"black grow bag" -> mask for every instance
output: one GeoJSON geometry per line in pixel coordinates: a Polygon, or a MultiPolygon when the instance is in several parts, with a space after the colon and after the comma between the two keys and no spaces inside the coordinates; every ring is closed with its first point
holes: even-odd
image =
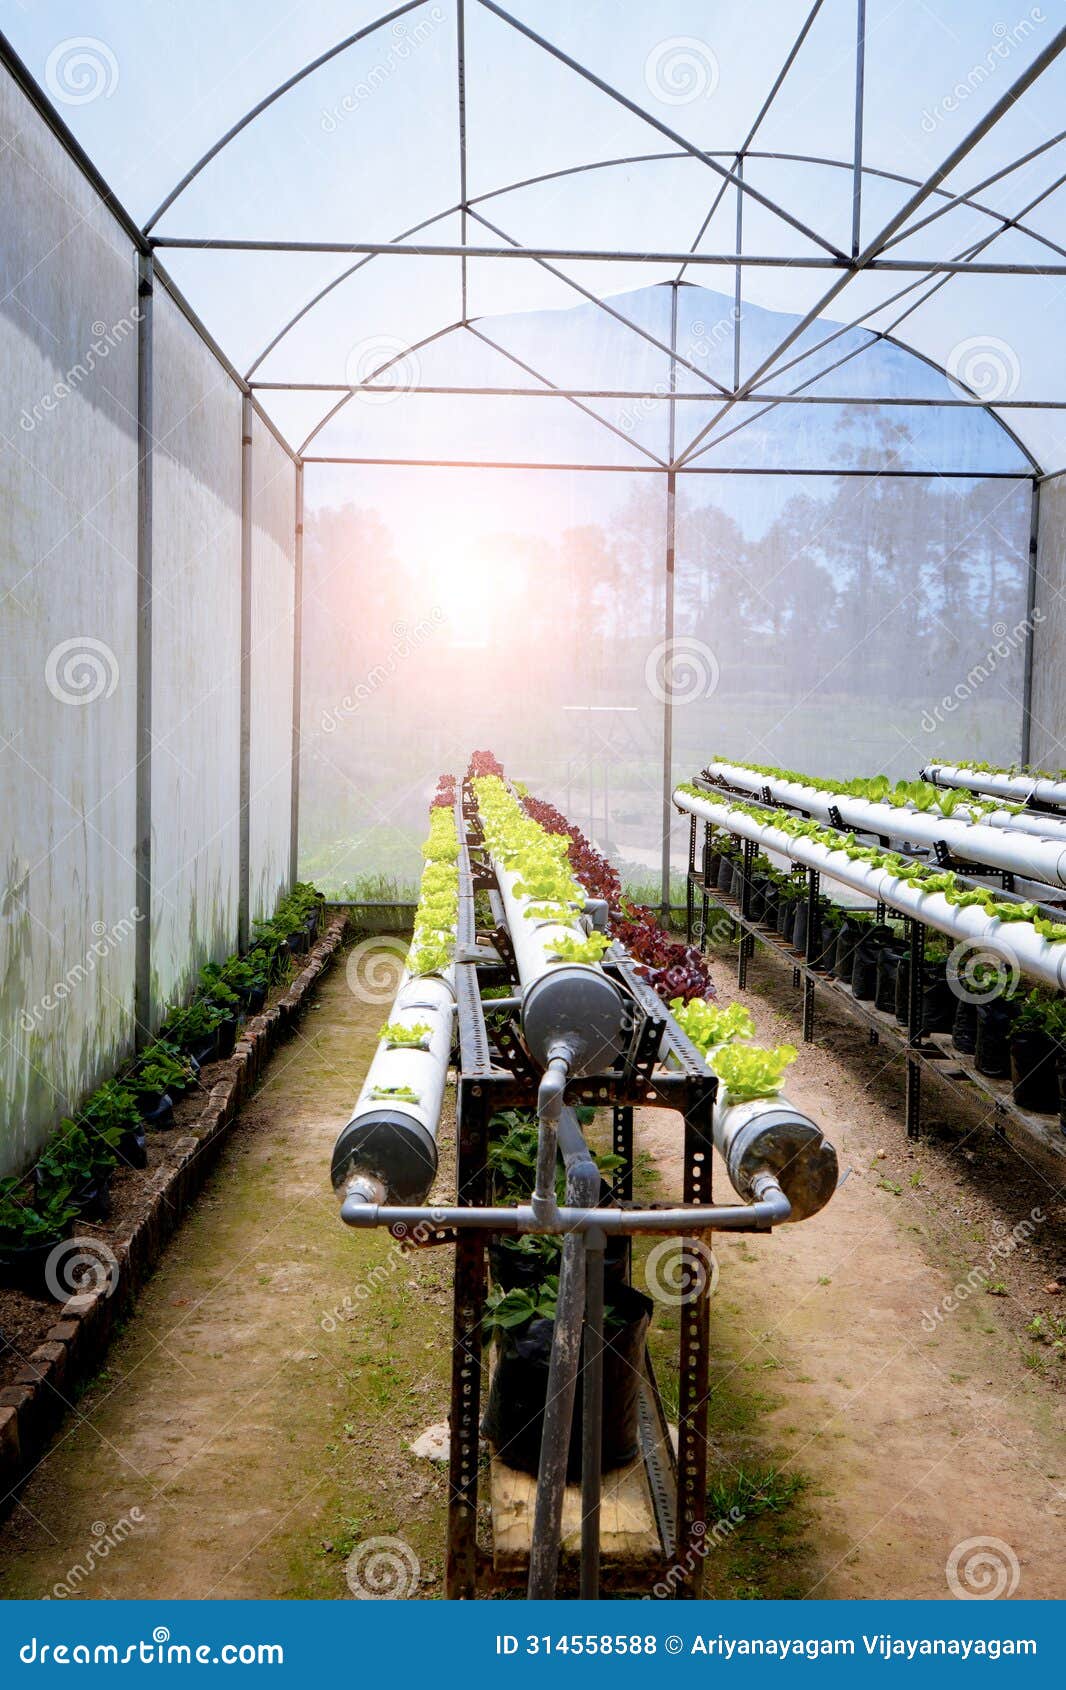
{"type": "Polygon", "coordinates": [[[723,854],[720,860],[717,878],[717,886],[719,890],[727,893],[731,892],[734,867],[734,859],[723,854]]]}
{"type": "Polygon", "coordinates": [[[735,862],[732,868],[731,883],[729,889],[733,898],[739,902],[742,901],[744,880],[743,862],[735,862]]]}
{"type": "Polygon", "coordinates": [[[833,971],[835,977],[843,982],[851,984],[855,949],[867,927],[846,917],[836,937],[833,971]]]}
{"type": "Polygon", "coordinates": [[[861,1001],[870,1001],[875,999],[877,988],[878,961],[882,948],[893,939],[891,930],[884,926],[874,926],[866,929],[856,945],[854,952],[851,983],[854,996],[861,1001]]]}
{"type": "MultiPolygon", "coordinates": [[[[500,1333],[496,1348],[496,1361],[482,1431],[504,1463],[535,1475],[538,1469],[554,1321],[538,1317],[522,1327],[500,1333]]],[[[606,1327],[603,1363],[603,1403],[602,1470],[629,1464],[638,1454],[638,1409],[644,1346],[653,1303],[630,1286],[611,1286],[606,1300],[625,1324],[606,1327]]],[[[581,1473],[582,1393],[579,1377],[568,1458],[567,1479],[577,1480],[581,1473]]]]}
{"type": "Polygon", "coordinates": [[[905,951],[901,955],[896,973],[894,1001],[894,1010],[896,1021],[905,1027],[909,1022],[909,1004],[911,961],[910,951],[905,951]]]}
{"type": "Polygon", "coordinates": [[[956,1006],[952,1026],[952,1043],[954,1048],[962,1054],[972,1055],[976,1051],[978,1023],[977,1005],[960,998],[956,1006]]]}
{"type": "Polygon", "coordinates": [[[0,1248],[0,1284],[20,1290],[33,1297],[45,1298],[53,1296],[47,1284],[46,1269],[51,1256],[63,1240],[57,1236],[46,1241],[12,1248],[0,1248]]]}
{"type": "Polygon", "coordinates": [[[1011,1027],[1013,1019],[1013,1007],[1001,998],[977,1006],[977,1031],[975,1065],[977,1071],[987,1077],[1008,1078],[1011,1073],[1011,1027]]]}
{"type": "Polygon", "coordinates": [[[1056,1113],[1059,1108],[1058,1071],[1062,1055],[1061,1048],[1039,1029],[1016,1030],[1010,1040],[1010,1058],[1013,1098],[1018,1107],[1034,1113],[1056,1113]]]}
{"type": "Polygon", "coordinates": [[[895,1014],[897,977],[904,953],[900,947],[889,943],[882,945],[878,953],[877,964],[875,1003],[877,1009],[890,1014],[895,1014]]]}

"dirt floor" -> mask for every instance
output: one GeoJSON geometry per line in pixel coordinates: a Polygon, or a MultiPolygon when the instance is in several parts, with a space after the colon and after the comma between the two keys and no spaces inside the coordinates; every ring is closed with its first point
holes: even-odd
{"type": "MultiPolygon", "coordinates": [[[[708,1595],[753,1597],[951,1597],[950,1577],[967,1589],[986,1577],[1020,1597],[1066,1596],[1060,1544],[1066,1500],[1066,1289],[1066,1205],[1059,1166],[1002,1147],[990,1134],[979,1099],[929,1096],[930,1140],[909,1148],[902,1127],[902,1073],[857,1029],[824,1013],[813,1046],[801,1048],[788,1094],[822,1121],[840,1153],[843,1184],[822,1216],[764,1239],[717,1239],[720,1278],[713,1304],[712,1517],[730,1520],[706,1562],[708,1595]]],[[[346,1232],[327,1181],[331,1143],[357,1091],[386,1006],[354,995],[341,958],[293,1040],[278,1055],[120,1337],[0,1533],[0,1597],[348,1597],[351,1580],[426,1598],[441,1596],[446,1473],[408,1448],[422,1430],[447,1416],[449,1260],[446,1250],[406,1256],[380,1236],[346,1232]]],[[[798,998],[779,964],[759,956],[746,995],[762,1035],[797,1040],[798,998]]],[[[679,1146],[672,1117],[649,1109],[638,1121],[642,1189],[675,1196],[679,1146]]],[[[677,1311],[660,1309],[654,1346],[669,1404],[677,1311]]],[[[722,998],[732,998],[732,962],[715,965],[722,998]]]]}

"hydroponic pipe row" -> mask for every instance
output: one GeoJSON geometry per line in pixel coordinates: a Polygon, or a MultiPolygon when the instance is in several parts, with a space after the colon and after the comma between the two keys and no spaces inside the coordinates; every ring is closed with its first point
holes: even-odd
{"type": "Polygon", "coordinates": [[[1006,831],[1013,819],[1008,812],[995,811],[979,820],[969,821],[862,798],[754,770],[741,765],[717,761],[710,764],[707,773],[743,790],[759,793],[765,788],[778,801],[827,821],[834,808],[845,824],[866,832],[930,844],[944,841],[958,857],[977,864],[998,868],[1045,884],[1066,886],[1066,839],[1042,838],[1006,831]]]}
{"type": "Polygon", "coordinates": [[[490,775],[472,779],[478,812],[504,906],[519,978],[523,1035],[532,1055],[544,1069],[554,1060],[564,1064],[568,1075],[579,1077],[607,1068],[622,1048],[625,1007],[619,990],[603,971],[598,960],[611,942],[605,935],[588,932],[580,919],[586,895],[568,867],[566,837],[549,833],[527,813],[503,779],[490,775]]]}
{"type": "Polygon", "coordinates": [[[930,763],[922,771],[922,777],[937,785],[985,793],[1023,803],[1030,801],[1066,807],[1066,781],[1041,774],[1014,773],[1008,770],[980,770],[966,766],[930,763]]]}
{"type": "MultiPolygon", "coordinates": [[[[906,873],[850,854],[847,838],[834,830],[792,832],[769,811],[753,812],[753,808],[679,786],[672,794],[677,808],[804,866],[812,868],[843,884],[970,946],[985,946],[994,954],[1015,962],[1023,975],[1059,990],[1066,988],[1066,939],[1049,940],[1028,920],[1003,920],[987,911],[982,903],[953,904],[941,890],[923,890],[920,875],[925,873],[939,883],[954,881],[951,875],[910,867],[906,873]]],[[[800,825],[814,829],[814,823],[800,825]]]]}
{"type": "Polygon", "coordinates": [[[426,859],[412,941],[396,995],[351,1117],[336,1142],[331,1173],[335,1188],[370,1203],[422,1203],[436,1175],[439,1122],[452,1047],[455,1004],[454,955],[458,916],[458,840],[455,810],[438,805],[431,810],[430,834],[422,849],[426,859]]]}

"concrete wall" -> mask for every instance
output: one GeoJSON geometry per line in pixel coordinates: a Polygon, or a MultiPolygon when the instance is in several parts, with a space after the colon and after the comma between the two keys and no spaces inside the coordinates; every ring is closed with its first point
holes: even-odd
{"type": "Polygon", "coordinates": [[[1061,658],[1066,644],[1066,476],[1060,476],[1043,484],[1040,490],[1035,610],[1041,613],[1034,630],[1030,760],[1035,766],[1056,769],[1066,766],[1066,672],[1061,658]]]}
{"type": "MultiPolygon", "coordinates": [[[[167,1002],[187,994],[203,961],[235,947],[238,911],[241,486],[240,387],[160,284],[154,306],[152,909],[136,909],[137,549],[137,271],[132,242],[28,99],[0,72],[0,663],[0,1175],[26,1167],[62,1118],[132,1051],[135,949],[150,920],[153,1022],[167,1002]]],[[[253,915],[268,914],[288,878],[292,677],[292,603],[295,466],[259,419],[255,422],[250,896],[253,915]]]]}

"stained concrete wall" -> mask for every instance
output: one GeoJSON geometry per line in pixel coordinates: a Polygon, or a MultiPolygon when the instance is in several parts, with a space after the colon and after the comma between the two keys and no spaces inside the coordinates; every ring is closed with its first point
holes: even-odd
{"type": "MultiPolygon", "coordinates": [[[[150,921],[153,1023],[167,1002],[187,994],[203,961],[235,947],[238,909],[241,485],[241,401],[239,385],[161,284],[154,301],[152,908],[136,906],[137,548],[137,267],[133,242],[17,84],[0,76],[0,719],[0,1175],[26,1167],[63,1117],[134,1049],[134,974],[137,939],[150,921]]],[[[250,896],[253,915],[268,913],[288,881],[295,465],[264,424],[256,419],[254,453],[250,896]]]]}

